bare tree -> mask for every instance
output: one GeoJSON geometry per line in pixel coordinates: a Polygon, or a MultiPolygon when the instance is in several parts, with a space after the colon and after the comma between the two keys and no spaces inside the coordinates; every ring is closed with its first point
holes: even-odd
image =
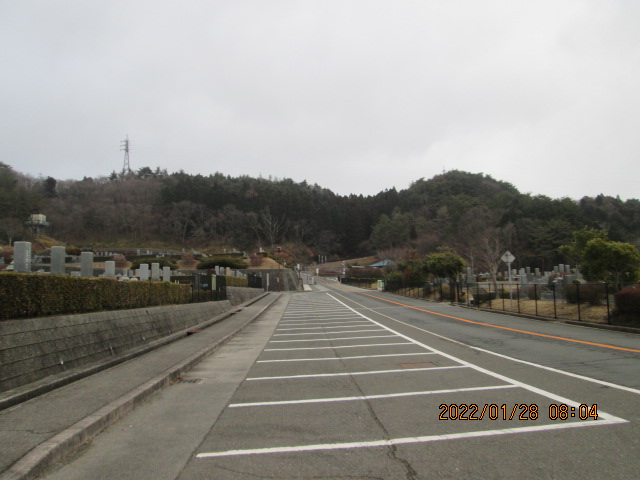
{"type": "Polygon", "coordinates": [[[501,228],[490,228],[486,230],[482,236],[478,238],[479,248],[479,257],[491,275],[492,279],[496,280],[499,265],[502,261],[501,258],[507,249],[515,230],[513,224],[509,224],[501,228]]]}
{"type": "Polygon", "coordinates": [[[269,206],[260,212],[258,227],[259,231],[265,236],[271,247],[273,253],[275,244],[280,238],[283,232],[286,221],[285,216],[277,217],[271,214],[269,206]]]}

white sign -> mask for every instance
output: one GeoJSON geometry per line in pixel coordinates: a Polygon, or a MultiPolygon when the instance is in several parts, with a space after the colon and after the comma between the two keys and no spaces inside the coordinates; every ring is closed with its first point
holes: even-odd
{"type": "Polygon", "coordinates": [[[501,258],[501,260],[505,263],[509,264],[513,262],[516,259],[510,251],[507,251],[501,258]]]}

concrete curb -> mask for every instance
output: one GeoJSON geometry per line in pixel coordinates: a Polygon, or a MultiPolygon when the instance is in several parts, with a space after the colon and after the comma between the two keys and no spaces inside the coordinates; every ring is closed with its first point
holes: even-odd
{"type": "MultiPolygon", "coordinates": [[[[6,471],[0,474],[0,480],[30,480],[41,474],[53,464],[59,461],[80,446],[97,435],[108,426],[131,411],[143,401],[178,378],[254,321],[268,309],[280,296],[274,295],[272,299],[254,315],[234,331],[190,356],[138,387],[37,446],[19,460],[6,471]]],[[[243,308],[265,297],[268,292],[236,307],[243,308]]],[[[225,318],[239,312],[237,308],[225,314],[225,318]]],[[[213,324],[222,319],[218,319],[204,323],[213,324]]]]}

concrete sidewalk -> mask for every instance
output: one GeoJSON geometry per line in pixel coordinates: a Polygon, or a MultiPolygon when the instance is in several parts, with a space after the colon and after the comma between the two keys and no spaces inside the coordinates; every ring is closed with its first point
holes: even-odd
{"type": "Polygon", "coordinates": [[[280,297],[272,293],[235,307],[231,316],[225,315],[216,323],[184,338],[146,354],[52,391],[0,412],[0,480],[22,480],[34,478],[47,468],[96,435],[109,425],[129,412],[145,399],[177,378],[215,350],[222,344],[256,319],[280,297]]]}

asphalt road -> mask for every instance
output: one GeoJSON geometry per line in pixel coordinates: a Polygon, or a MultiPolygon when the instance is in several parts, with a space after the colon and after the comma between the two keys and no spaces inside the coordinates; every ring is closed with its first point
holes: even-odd
{"type": "Polygon", "coordinates": [[[640,336],[496,314],[340,286],[322,281],[309,292],[284,295],[263,316],[185,376],[101,434],[83,450],[43,478],[52,479],[428,479],[528,478],[543,479],[640,479],[640,336]]]}

